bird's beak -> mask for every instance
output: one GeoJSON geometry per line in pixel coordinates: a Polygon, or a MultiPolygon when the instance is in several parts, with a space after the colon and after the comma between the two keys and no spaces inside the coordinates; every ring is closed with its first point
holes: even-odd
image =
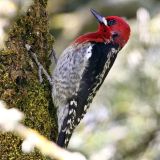
{"type": "Polygon", "coordinates": [[[90,9],[91,13],[95,16],[99,23],[102,23],[107,26],[107,21],[105,17],[101,16],[98,12],[93,9],[90,9]]]}

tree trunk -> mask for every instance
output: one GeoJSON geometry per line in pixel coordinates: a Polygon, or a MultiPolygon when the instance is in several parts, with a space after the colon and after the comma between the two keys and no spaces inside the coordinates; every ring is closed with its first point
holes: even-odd
{"type": "MultiPolygon", "coordinates": [[[[23,112],[25,116],[24,124],[38,131],[43,135],[50,139],[55,140],[57,135],[57,124],[55,116],[56,111],[53,105],[51,97],[51,92],[49,84],[46,79],[41,85],[38,79],[37,67],[29,55],[25,47],[25,44],[29,44],[37,55],[40,61],[49,72],[50,60],[49,62],[48,54],[51,50],[53,42],[53,37],[49,34],[48,23],[48,16],[46,10],[47,0],[34,0],[33,4],[29,8],[25,15],[18,17],[9,32],[9,36],[8,40],[6,44],[6,49],[0,52],[0,99],[5,101],[9,106],[17,108],[23,112]]],[[[22,153],[21,148],[22,140],[16,136],[10,133],[4,134],[0,133],[0,159],[5,160],[29,160],[34,159],[36,160],[47,159],[40,153],[36,150],[33,153],[27,154],[22,153]]]]}

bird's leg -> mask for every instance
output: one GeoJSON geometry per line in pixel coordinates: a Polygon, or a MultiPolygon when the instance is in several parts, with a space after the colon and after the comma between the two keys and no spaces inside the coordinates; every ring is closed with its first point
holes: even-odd
{"type": "Polygon", "coordinates": [[[52,61],[53,58],[56,65],[58,60],[59,59],[57,59],[55,50],[52,48],[51,53],[50,52],[49,56],[52,61]]]}
{"type": "Polygon", "coordinates": [[[38,70],[39,80],[42,84],[43,81],[42,74],[44,74],[52,87],[53,83],[53,82],[51,77],[40,62],[38,60],[37,56],[32,50],[30,45],[26,44],[25,46],[28,52],[31,56],[32,58],[35,62],[38,67],[38,70]]]}

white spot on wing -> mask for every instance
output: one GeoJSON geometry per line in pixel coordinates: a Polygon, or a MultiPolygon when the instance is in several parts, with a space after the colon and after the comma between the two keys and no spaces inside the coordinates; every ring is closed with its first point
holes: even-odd
{"type": "Polygon", "coordinates": [[[71,133],[69,128],[68,130],[67,128],[66,133],[66,134],[70,134],[71,133]]]}
{"type": "Polygon", "coordinates": [[[90,58],[92,54],[91,49],[92,51],[92,46],[89,46],[87,50],[87,53],[85,57],[88,59],[90,58]]]}
{"type": "Polygon", "coordinates": [[[67,137],[65,140],[65,145],[69,140],[67,137]]]}
{"type": "Polygon", "coordinates": [[[77,111],[73,110],[73,115],[76,116],[76,112],[77,111]]]}
{"type": "Polygon", "coordinates": [[[74,105],[77,106],[77,102],[75,100],[71,100],[73,101],[70,101],[70,105],[74,105]]]}
{"type": "Polygon", "coordinates": [[[66,128],[62,130],[62,132],[66,132],[66,128]]]}
{"type": "Polygon", "coordinates": [[[72,108],[69,112],[69,116],[70,115],[73,113],[73,109],[72,108]]]}
{"type": "Polygon", "coordinates": [[[77,121],[80,122],[80,118],[78,118],[77,121]]]}
{"type": "Polygon", "coordinates": [[[86,104],[84,107],[84,111],[86,111],[88,107],[86,104]]]}
{"type": "Polygon", "coordinates": [[[71,123],[71,119],[70,118],[67,122],[67,124],[70,124],[71,123]]]}

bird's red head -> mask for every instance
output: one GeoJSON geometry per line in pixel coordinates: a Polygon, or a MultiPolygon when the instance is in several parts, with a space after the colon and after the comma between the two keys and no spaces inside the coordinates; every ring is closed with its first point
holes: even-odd
{"type": "Polygon", "coordinates": [[[127,42],[129,38],[130,34],[130,28],[126,21],[122,18],[117,16],[112,16],[104,17],[102,16],[98,13],[95,10],[91,9],[92,14],[95,16],[99,23],[98,31],[93,33],[91,33],[81,36],[77,39],[76,38],[75,42],[80,43],[88,41],[100,42],[104,42],[107,43],[113,41],[111,42],[116,43],[120,45],[120,47],[123,47],[127,42]]]}

